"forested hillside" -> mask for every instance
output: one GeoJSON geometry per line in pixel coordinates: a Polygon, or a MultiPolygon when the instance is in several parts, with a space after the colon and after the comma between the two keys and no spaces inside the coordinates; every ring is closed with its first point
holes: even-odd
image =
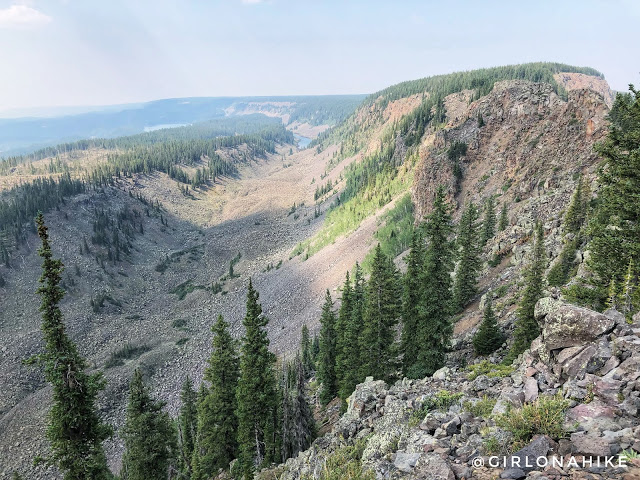
{"type": "MultiPolygon", "coordinates": [[[[95,478],[214,478],[221,473],[240,478],[323,478],[372,478],[376,473],[407,479],[434,448],[446,478],[469,478],[448,465],[465,464],[502,442],[511,454],[528,444],[538,432],[557,442],[568,434],[558,426],[521,431],[506,415],[487,421],[498,401],[488,383],[496,379],[509,389],[526,388],[517,415],[564,414],[570,402],[604,394],[599,383],[553,388],[553,362],[568,370],[565,360],[543,356],[541,344],[557,335],[539,323],[559,305],[580,305],[598,311],[614,308],[621,337],[625,321],[635,324],[640,306],[638,220],[638,101],[636,91],[618,96],[610,109],[609,89],[599,71],[553,63],[537,63],[457,73],[402,83],[369,96],[349,117],[354,98],[297,110],[287,121],[337,123],[302,150],[281,122],[246,116],[117,139],[80,142],[5,161],[1,171],[7,180],[31,173],[36,179],[4,191],[0,208],[2,333],[16,340],[4,349],[8,360],[0,375],[6,387],[0,402],[0,455],[13,458],[2,473],[22,472],[30,478],[49,478],[95,468],[95,478]],[[71,358],[84,394],[77,404],[56,358],[71,358]],[[473,444],[461,426],[463,395],[470,424],[484,422],[473,444]],[[22,359],[42,352],[42,371],[21,365],[22,359]],[[416,434],[432,436],[417,452],[410,451],[416,434]],[[37,455],[49,456],[55,466],[29,466],[37,455]],[[70,443],[66,432],[86,428],[84,440],[70,443]],[[35,439],[27,449],[14,446],[21,436],[35,439]],[[446,448],[438,443],[457,435],[462,443],[446,448]],[[47,409],[75,413],[45,417],[47,409]],[[41,265],[43,286],[34,294],[41,265]],[[38,232],[31,221],[39,209],[38,232]],[[32,305],[43,301],[42,317],[32,305]],[[399,416],[387,422],[387,408],[399,416]]],[[[635,428],[631,399],[621,411],[619,424],[635,428]]],[[[632,381],[624,391],[637,400],[632,381]]],[[[600,361],[588,374],[602,373],[600,361]]],[[[564,372],[560,386],[574,379],[564,372]]]]}

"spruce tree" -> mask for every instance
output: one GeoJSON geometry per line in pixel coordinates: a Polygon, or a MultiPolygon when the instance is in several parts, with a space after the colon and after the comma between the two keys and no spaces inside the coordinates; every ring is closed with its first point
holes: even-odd
{"type": "MultiPolygon", "coordinates": [[[[504,337],[498,325],[496,317],[493,311],[491,299],[487,297],[486,301],[481,324],[478,331],[474,337],[472,342],[476,353],[480,355],[488,355],[496,351],[501,346],[504,341],[504,337]]],[[[490,293],[486,295],[489,297],[490,293]]]]}
{"type": "Polygon", "coordinates": [[[336,375],[338,386],[339,396],[342,398],[343,387],[345,382],[345,373],[349,365],[348,350],[346,343],[347,338],[346,334],[350,321],[352,313],[352,298],[353,294],[349,272],[347,271],[341,294],[341,305],[336,320],[336,375]]]}
{"type": "Polygon", "coordinates": [[[509,223],[506,203],[503,202],[500,216],[499,221],[499,231],[504,231],[507,227],[509,223]]]}
{"type": "Polygon", "coordinates": [[[418,343],[416,335],[418,328],[420,315],[419,308],[421,301],[421,297],[423,293],[422,274],[425,259],[424,240],[419,229],[415,229],[413,235],[411,249],[407,259],[407,271],[403,279],[402,318],[402,326],[401,349],[403,357],[402,369],[405,376],[408,375],[409,369],[413,365],[417,358],[420,347],[418,343]]]}
{"type": "Polygon", "coordinates": [[[203,378],[209,385],[208,389],[203,385],[199,396],[197,414],[198,418],[196,443],[192,462],[193,468],[193,479],[198,480],[206,480],[217,474],[219,470],[227,469],[230,463],[236,456],[238,452],[236,437],[238,422],[236,415],[236,389],[238,384],[239,368],[239,362],[236,350],[236,343],[229,331],[229,324],[219,314],[216,321],[212,327],[213,337],[213,349],[203,378]]]}
{"type": "Polygon", "coordinates": [[[361,347],[363,362],[361,376],[370,376],[387,381],[391,380],[396,373],[397,363],[397,349],[394,342],[395,336],[395,328],[400,316],[400,302],[401,296],[396,268],[392,261],[386,257],[382,251],[379,243],[375,250],[371,274],[367,285],[364,315],[364,326],[361,338],[361,347]]]}
{"type": "Polygon", "coordinates": [[[426,236],[428,243],[425,255],[425,266],[422,277],[423,293],[419,307],[419,320],[416,338],[419,349],[417,359],[408,372],[408,376],[412,378],[422,378],[432,374],[444,365],[445,354],[448,349],[453,333],[453,327],[451,319],[452,306],[451,297],[451,272],[453,268],[453,244],[450,238],[452,230],[450,207],[446,200],[446,194],[443,186],[439,186],[434,201],[432,213],[428,216],[426,224],[426,236]]]}
{"type": "Polygon", "coordinates": [[[564,220],[564,229],[565,233],[570,233],[577,234],[583,226],[587,216],[588,200],[589,192],[582,176],[580,176],[579,180],[566,213],[564,220]]]}
{"type": "Polygon", "coordinates": [[[346,323],[346,330],[344,336],[344,344],[343,359],[340,363],[340,371],[342,378],[340,389],[340,396],[344,401],[349,397],[354,390],[356,385],[361,382],[364,377],[361,376],[361,367],[363,360],[361,349],[360,337],[363,329],[363,316],[365,301],[365,292],[366,284],[360,264],[356,263],[354,275],[353,288],[351,295],[351,314],[346,323]]]}
{"type": "Polygon", "coordinates": [[[300,349],[302,356],[302,364],[305,372],[305,376],[308,376],[315,368],[312,356],[313,356],[312,349],[312,341],[310,336],[309,329],[305,323],[302,328],[301,336],[300,349]]]}
{"type": "Polygon", "coordinates": [[[506,361],[511,361],[530,346],[531,342],[540,334],[540,329],[535,319],[534,313],[535,305],[542,296],[544,285],[544,274],[546,267],[547,259],[544,244],[544,233],[542,224],[538,222],[535,228],[535,239],[530,262],[524,274],[525,287],[519,302],[517,310],[517,317],[514,334],[514,342],[506,361]]]}
{"type": "Polygon", "coordinates": [[[496,222],[495,205],[495,201],[493,195],[490,195],[487,199],[485,204],[483,224],[482,235],[481,241],[483,246],[491,239],[494,237],[495,233],[496,222]]]}
{"type": "Polygon", "coordinates": [[[462,311],[477,293],[477,280],[481,267],[480,252],[481,254],[479,225],[477,221],[479,216],[477,208],[472,202],[465,209],[462,215],[459,228],[457,243],[459,263],[457,269],[453,289],[453,304],[456,311],[462,311]]]}
{"type": "Polygon", "coordinates": [[[598,195],[595,211],[589,225],[589,232],[591,236],[589,266],[596,275],[596,279],[602,292],[606,292],[606,288],[613,279],[618,284],[622,284],[630,261],[633,260],[634,268],[633,275],[638,277],[640,262],[640,100],[638,92],[630,85],[630,94],[618,94],[609,115],[609,133],[605,141],[597,145],[596,149],[603,161],[599,176],[600,189],[598,195]]]}
{"type": "Polygon", "coordinates": [[[163,411],[164,402],[158,401],[152,398],[143,380],[140,370],[136,369],[130,385],[130,392],[125,425],[122,432],[126,450],[123,457],[121,476],[122,480],[167,480],[169,473],[169,469],[172,464],[175,452],[175,433],[169,414],[163,411]]]}
{"type": "Polygon", "coordinates": [[[317,376],[318,374],[318,380],[322,385],[319,397],[321,403],[326,405],[329,402],[337,395],[338,389],[336,374],[336,317],[333,308],[333,302],[328,289],[325,295],[325,301],[323,305],[320,321],[321,326],[320,331],[320,347],[317,376]]]}
{"type": "Polygon", "coordinates": [[[273,420],[277,409],[276,380],[274,371],[275,355],[269,351],[269,341],[266,329],[269,320],[262,314],[262,307],[258,302],[259,296],[250,279],[247,292],[246,314],[243,320],[245,331],[241,349],[240,374],[237,391],[238,440],[239,447],[238,468],[242,476],[247,480],[252,478],[254,470],[268,461],[273,449],[273,438],[269,435],[274,432],[273,420]]]}
{"type": "Polygon", "coordinates": [[[181,394],[181,405],[178,420],[178,437],[179,441],[178,460],[178,464],[180,472],[182,478],[190,479],[192,474],[192,470],[191,466],[197,429],[197,394],[193,387],[193,383],[188,375],[183,384],[181,394]]]}
{"type": "Polygon", "coordinates": [[[283,369],[282,384],[282,435],[282,457],[283,461],[289,458],[294,457],[300,452],[307,449],[315,437],[315,422],[312,411],[306,399],[306,382],[303,365],[299,353],[293,361],[288,363],[283,369]]]}
{"type": "Polygon", "coordinates": [[[59,304],[64,295],[64,291],[60,286],[63,264],[59,259],[53,259],[49,238],[43,215],[39,213],[36,219],[37,231],[42,244],[37,253],[43,258],[41,285],[36,292],[41,295],[42,329],[45,345],[44,353],[30,359],[28,363],[36,363],[43,366],[45,378],[52,385],[53,403],[47,417],[46,436],[51,448],[51,453],[45,461],[54,465],[62,472],[64,480],[99,480],[112,478],[108,469],[102,443],[111,435],[112,429],[101,420],[95,404],[97,395],[104,387],[105,383],[101,373],[86,374],[87,363],[79,354],[76,346],[67,336],[59,304]]]}

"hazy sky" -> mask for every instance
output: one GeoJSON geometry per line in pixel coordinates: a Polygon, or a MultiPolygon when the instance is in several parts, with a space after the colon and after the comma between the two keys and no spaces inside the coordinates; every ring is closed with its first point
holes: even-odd
{"type": "Polygon", "coordinates": [[[541,60],[591,66],[603,72],[613,88],[626,91],[628,82],[640,86],[640,54],[637,48],[640,2],[636,0],[440,1],[175,0],[0,0],[0,111],[13,108],[67,105],[97,105],[143,101],[167,97],[352,93],[369,93],[400,81],[459,70],[541,60]]]}

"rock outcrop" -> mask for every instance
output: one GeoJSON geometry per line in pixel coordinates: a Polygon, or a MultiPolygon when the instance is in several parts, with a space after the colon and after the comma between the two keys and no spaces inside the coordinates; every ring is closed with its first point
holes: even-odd
{"type": "Polygon", "coordinates": [[[310,449],[289,460],[275,470],[262,472],[261,478],[272,478],[268,475],[277,470],[278,478],[289,480],[320,477],[328,461],[344,447],[363,443],[360,467],[378,479],[491,479],[495,478],[580,479],[633,479],[640,474],[640,465],[629,459],[618,462],[620,452],[640,452],[640,429],[638,415],[640,404],[640,369],[640,314],[629,324],[614,310],[603,314],[544,297],[535,308],[542,332],[531,348],[514,363],[514,371],[506,377],[480,375],[472,379],[462,369],[446,368],[422,380],[401,380],[392,385],[370,378],[358,386],[350,398],[347,411],[328,434],[316,440],[310,449]],[[501,426],[500,417],[549,395],[566,403],[564,433],[557,438],[538,434],[516,452],[511,448],[514,433],[501,426]],[[491,413],[479,409],[480,401],[493,406],[491,413]]]}

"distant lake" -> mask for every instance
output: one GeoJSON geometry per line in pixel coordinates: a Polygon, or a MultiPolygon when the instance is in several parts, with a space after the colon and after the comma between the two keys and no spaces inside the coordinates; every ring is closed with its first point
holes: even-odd
{"type": "Polygon", "coordinates": [[[311,138],[305,137],[297,134],[293,134],[298,143],[298,147],[301,149],[304,149],[308,147],[312,140],[311,138]]]}
{"type": "Polygon", "coordinates": [[[151,132],[156,130],[174,128],[186,126],[189,124],[160,124],[158,125],[144,127],[144,132],[151,132]]]}

